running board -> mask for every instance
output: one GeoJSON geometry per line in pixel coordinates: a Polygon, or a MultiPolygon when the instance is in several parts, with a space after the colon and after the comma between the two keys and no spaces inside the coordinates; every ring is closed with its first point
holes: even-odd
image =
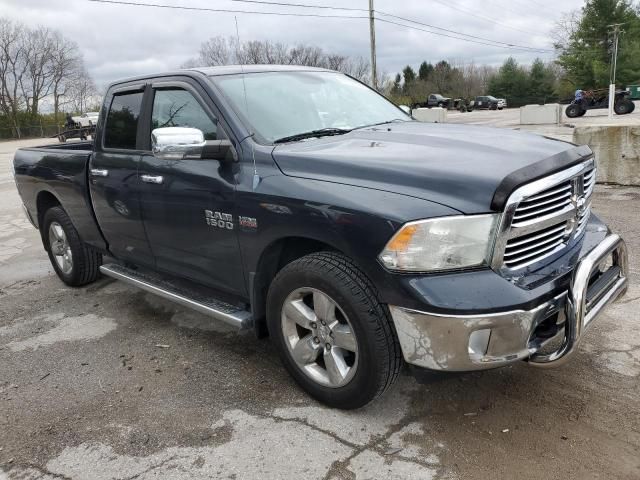
{"type": "Polygon", "coordinates": [[[252,317],[251,312],[240,307],[203,295],[194,294],[152,274],[147,274],[116,264],[105,264],[100,267],[101,273],[139,288],[224,322],[240,329],[249,328],[252,324],[252,317]]]}

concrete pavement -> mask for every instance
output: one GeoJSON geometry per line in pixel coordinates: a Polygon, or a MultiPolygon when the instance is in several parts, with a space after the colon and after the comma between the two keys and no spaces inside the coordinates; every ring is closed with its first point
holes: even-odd
{"type": "Polygon", "coordinates": [[[640,188],[597,187],[594,210],[628,240],[631,257],[631,288],[626,298],[607,312],[587,334],[578,356],[564,369],[545,371],[518,364],[504,369],[444,378],[422,386],[406,374],[384,398],[357,412],[330,411],[301,392],[282,368],[269,341],[231,332],[225,325],[107,278],[81,289],[70,289],[57,279],[41,246],[38,232],[24,219],[10,169],[13,153],[18,146],[43,143],[39,140],[0,143],[0,479],[223,479],[514,479],[566,478],[571,479],[640,479],[640,229],[640,188]]]}

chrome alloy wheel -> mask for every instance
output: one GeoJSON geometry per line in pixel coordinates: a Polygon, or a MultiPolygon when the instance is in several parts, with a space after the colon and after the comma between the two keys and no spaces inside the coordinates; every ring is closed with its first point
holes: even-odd
{"type": "Polygon", "coordinates": [[[49,244],[56,263],[61,272],[66,275],[70,274],[73,268],[73,261],[71,249],[66,235],[62,227],[59,223],[54,221],[49,225],[49,244]]]}
{"type": "Polygon", "coordinates": [[[326,294],[314,288],[305,287],[293,291],[286,299],[282,308],[281,323],[285,341],[293,359],[299,368],[309,377],[321,385],[333,388],[341,387],[349,382],[355,374],[358,364],[357,342],[354,331],[347,317],[337,303],[326,294]]]}

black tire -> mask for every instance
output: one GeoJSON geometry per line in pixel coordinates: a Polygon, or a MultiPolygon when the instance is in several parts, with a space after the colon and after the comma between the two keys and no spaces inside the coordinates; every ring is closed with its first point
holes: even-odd
{"type": "Polygon", "coordinates": [[[102,263],[102,255],[89,247],[81,240],[78,233],[67,214],[60,206],[50,208],[45,213],[43,219],[41,231],[42,239],[45,249],[49,256],[52,266],[61,280],[66,284],[73,287],[79,287],[95,281],[99,276],[99,268],[102,263]],[[50,234],[50,230],[51,226],[54,222],[61,227],[64,232],[71,255],[72,265],[69,272],[63,271],[56,260],[52,248],[50,234]]]}
{"type": "Polygon", "coordinates": [[[442,108],[444,107],[444,104],[442,102],[438,102],[437,107],[442,108]]]}
{"type": "Polygon", "coordinates": [[[579,117],[582,117],[586,115],[587,111],[585,110],[581,110],[579,114],[579,117]]]}
{"type": "Polygon", "coordinates": [[[402,366],[402,355],[396,332],[387,307],[379,302],[375,287],[349,258],[341,254],[329,252],[321,252],[308,255],[286,265],[277,275],[270,287],[267,300],[267,323],[271,337],[276,344],[285,367],[299,385],[314,398],[329,406],[344,409],[359,408],[369,403],[386,391],[396,380],[402,366]],[[357,347],[357,367],[350,380],[345,385],[333,387],[323,385],[304,373],[293,358],[283,332],[283,306],[289,295],[302,287],[317,289],[331,297],[346,316],[355,334],[357,347]]]}
{"type": "Polygon", "coordinates": [[[578,105],[576,104],[570,104],[566,109],[565,113],[567,117],[572,118],[576,118],[583,115],[587,112],[578,105]]]}
{"type": "Polygon", "coordinates": [[[634,110],[635,106],[632,101],[628,100],[625,100],[617,102],[614,105],[614,110],[616,114],[621,115],[629,114],[630,113],[634,110]]]}
{"type": "Polygon", "coordinates": [[[631,109],[630,109],[629,113],[633,113],[634,109],[635,111],[636,106],[634,102],[632,101],[630,101],[631,105],[631,109]]]}

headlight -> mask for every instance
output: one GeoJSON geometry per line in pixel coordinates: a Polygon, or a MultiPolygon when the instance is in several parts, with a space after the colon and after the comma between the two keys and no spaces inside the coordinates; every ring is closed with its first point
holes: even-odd
{"type": "Polygon", "coordinates": [[[499,215],[478,215],[476,216],[466,216],[444,217],[407,223],[393,236],[379,256],[379,260],[389,269],[401,271],[439,271],[487,265],[492,248],[495,228],[499,215]]]}

